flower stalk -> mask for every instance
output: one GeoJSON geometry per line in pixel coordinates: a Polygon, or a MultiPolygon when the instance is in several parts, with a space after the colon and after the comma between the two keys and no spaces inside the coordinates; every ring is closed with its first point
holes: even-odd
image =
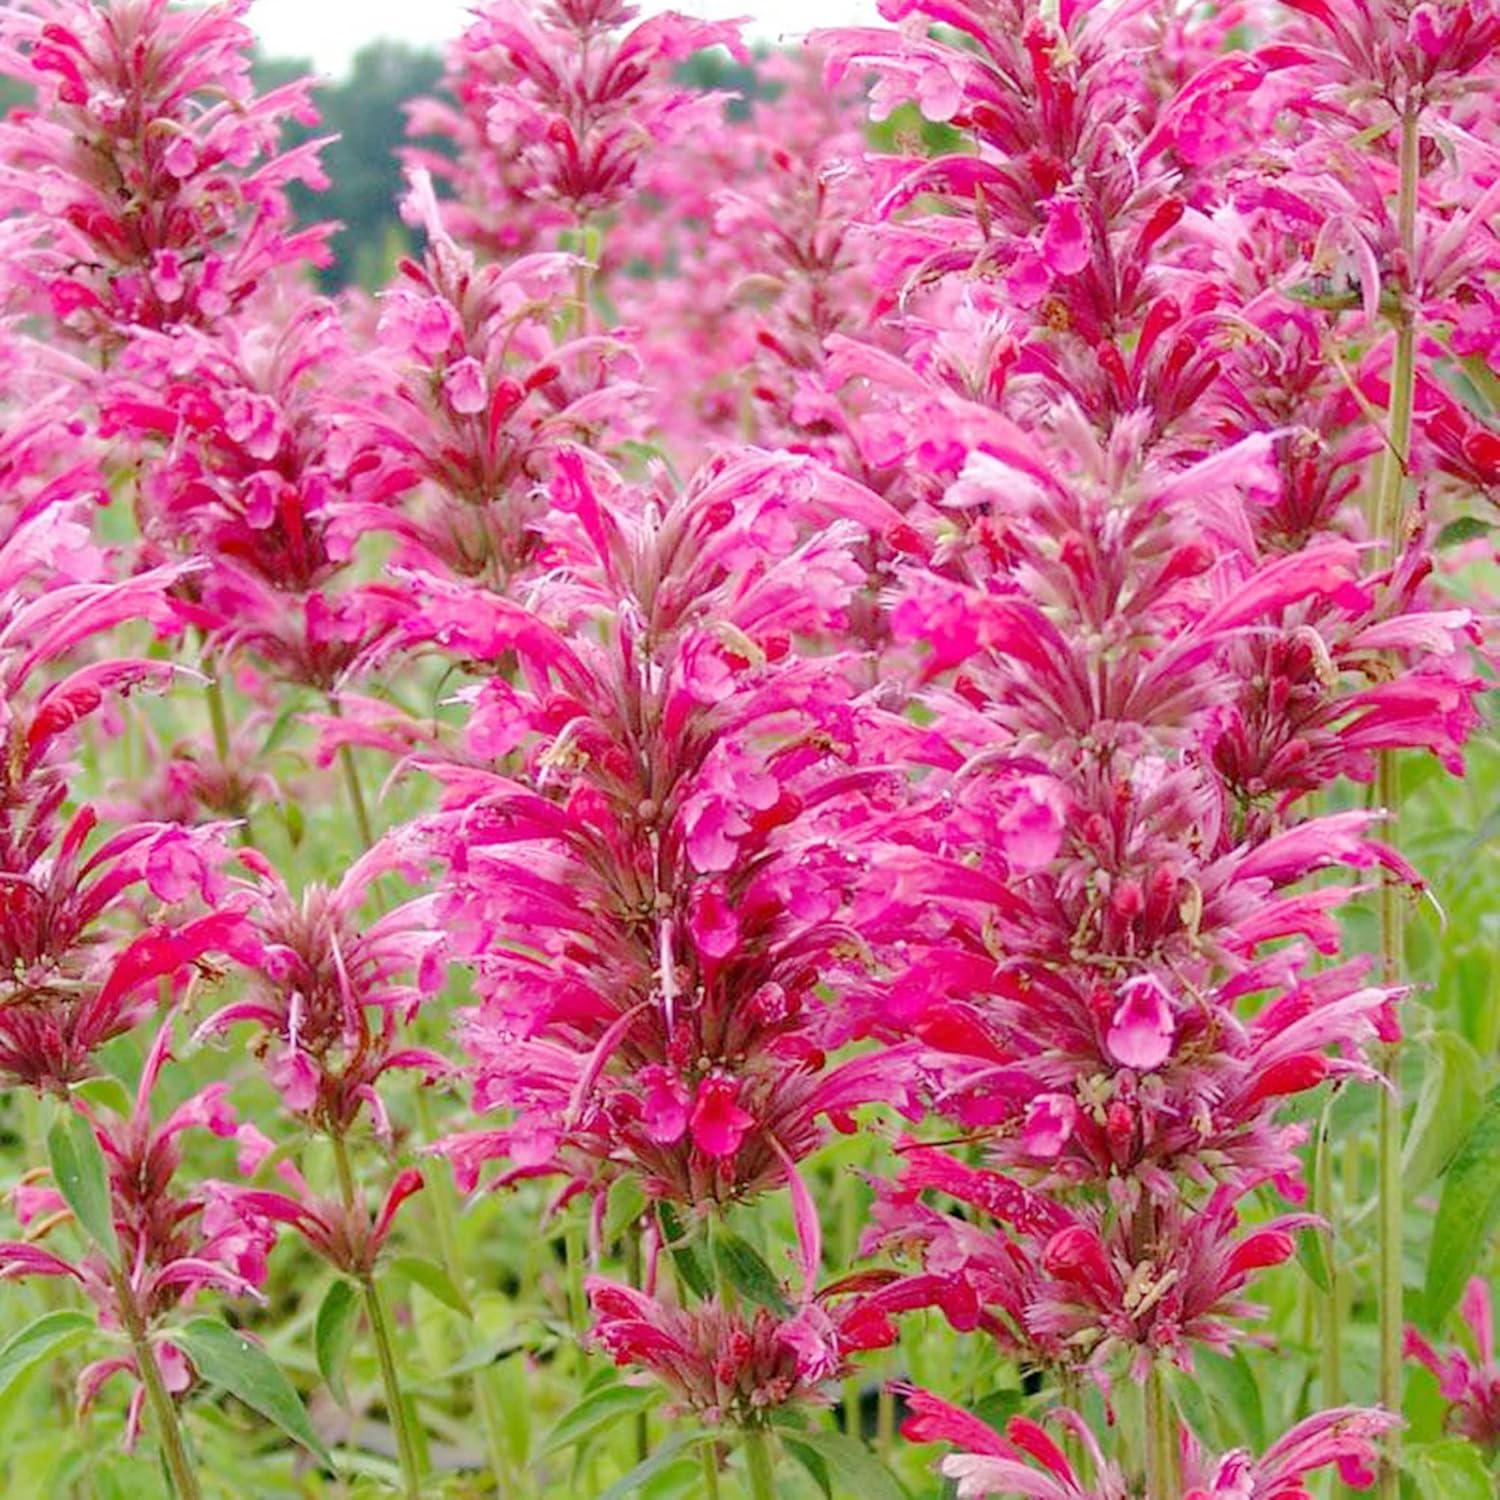
{"type": "Polygon", "coordinates": [[[744,1429],[746,1462],[752,1500],[777,1500],[774,1473],[774,1462],[769,1433],[765,1426],[751,1425],[744,1429]]]}
{"type": "Polygon", "coordinates": [[[1158,1361],[1152,1365],[1145,1391],[1145,1404],[1147,1455],[1147,1500],[1176,1500],[1180,1493],[1177,1426],[1174,1408],[1167,1386],[1166,1369],[1162,1362],[1158,1361]]]}
{"type": "Polygon", "coordinates": [[[118,1303],[136,1367],[141,1378],[152,1414],[162,1454],[177,1500],[201,1500],[202,1490],[184,1438],[175,1403],[163,1380],[145,1324],[128,1277],[116,1270],[113,1276],[118,1303]]]}
{"type": "MultiPolygon", "coordinates": [[[[387,1310],[372,1269],[363,1269],[356,1274],[380,1372],[387,1409],[396,1445],[403,1492],[408,1500],[422,1500],[421,1468],[402,1389],[387,1310]]],[[[329,1137],[333,1150],[341,1197],[346,1211],[353,1213],[358,1201],[354,1176],[344,1135],[330,1130],[329,1137]]]]}
{"type": "MultiPolygon", "coordinates": [[[[1377,537],[1388,544],[1393,569],[1404,537],[1403,492],[1410,457],[1416,380],[1416,307],[1413,295],[1420,143],[1420,99],[1409,93],[1401,120],[1397,225],[1404,279],[1397,304],[1396,331],[1386,436],[1376,513],[1377,537]]],[[[1379,1402],[1388,1412],[1400,1413],[1403,1393],[1402,1196],[1402,1110],[1399,1043],[1391,1043],[1380,1056],[1381,1086],[1378,1107],[1378,1214],[1379,1402]]],[[[1401,982],[1404,947],[1404,912],[1399,880],[1389,871],[1383,873],[1379,894],[1381,982],[1392,989],[1401,982]]],[[[1385,748],[1378,757],[1376,795],[1393,833],[1401,813],[1397,751],[1385,748]]],[[[1380,1500],[1395,1500],[1399,1493],[1400,1426],[1396,1423],[1387,1433],[1379,1480],[1380,1500]]]]}

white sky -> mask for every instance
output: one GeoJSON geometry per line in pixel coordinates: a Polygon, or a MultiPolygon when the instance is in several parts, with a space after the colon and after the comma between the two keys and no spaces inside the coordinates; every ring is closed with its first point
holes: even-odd
{"type": "MultiPolygon", "coordinates": [[[[248,19],[266,51],[273,55],[311,59],[319,72],[333,77],[345,73],[354,54],[367,43],[383,37],[436,47],[460,33],[475,0],[256,0],[248,19]]],[[[658,0],[644,0],[642,10],[674,9],[706,19],[753,15],[757,18],[748,30],[752,36],[769,40],[797,36],[814,27],[865,23],[875,18],[874,0],[676,0],[671,6],[658,0]]]]}

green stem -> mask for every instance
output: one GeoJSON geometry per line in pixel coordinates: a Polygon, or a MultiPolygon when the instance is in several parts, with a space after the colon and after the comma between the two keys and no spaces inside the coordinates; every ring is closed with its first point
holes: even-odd
{"type": "Polygon", "coordinates": [[[877,1394],[876,1431],[876,1448],[881,1457],[888,1460],[895,1445],[896,1427],[896,1411],[895,1394],[890,1379],[882,1378],[877,1394]]]}
{"type": "Polygon", "coordinates": [[[367,851],[373,846],[374,836],[365,799],[352,749],[349,744],[344,743],[339,746],[338,756],[363,849],[367,851]]]}
{"type": "Polygon", "coordinates": [[[380,1291],[372,1273],[365,1273],[359,1278],[365,1307],[378,1360],[388,1412],[396,1443],[404,1493],[411,1500],[422,1500],[421,1470],[401,1388],[389,1323],[380,1291]]]}
{"type": "Polygon", "coordinates": [[[704,1485],[704,1500],[720,1500],[718,1444],[712,1441],[703,1442],[700,1450],[704,1485]]]}
{"type": "Polygon", "coordinates": [[[1333,1230],[1336,1214],[1330,1128],[1331,1099],[1326,1106],[1319,1124],[1314,1187],[1316,1211],[1330,1225],[1324,1243],[1328,1288],[1318,1299],[1319,1314],[1318,1326],[1321,1339],[1321,1387],[1323,1407],[1330,1409],[1342,1405],[1341,1340],[1345,1329],[1341,1319],[1341,1275],[1337,1259],[1337,1237],[1333,1230]]]}
{"type": "Polygon", "coordinates": [[[114,1276],[118,1303],[138,1372],[142,1380],[165,1462],[177,1500],[201,1500],[202,1492],[183,1437],[176,1406],[162,1379],[142,1316],[127,1278],[117,1271],[114,1276]]]}
{"type": "Polygon", "coordinates": [[[487,1456],[496,1486],[496,1495],[502,1497],[511,1493],[513,1478],[503,1430],[502,1417],[491,1382],[492,1366],[473,1373],[473,1388],[485,1435],[487,1456]]]}
{"type": "Polygon", "coordinates": [[[757,1424],[744,1428],[745,1453],[752,1500],[776,1500],[773,1454],[767,1429],[757,1424]]]}
{"type": "MultiPolygon", "coordinates": [[[[458,1241],[456,1196],[452,1179],[445,1165],[424,1165],[423,1176],[442,1261],[450,1280],[464,1299],[467,1312],[468,1282],[458,1241]]],[[[431,1145],[435,1134],[431,1108],[426,1086],[419,1082],[416,1091],[418,1121],[424,1141],[431,1145]]]]}
{"type": "MultiPolygon", "coordinates": [[[[357,1274],[379,1367],[387,1410],[396,1444],[403,1491],[408,1500],[421,1500],[421,1469],[401,1387],[387,1312],[372,1270],[364,1270],[357,1274]]],[[[352,1217],[359,1201],[346,1141],[341,1131],[329,1131],[343,1206],[352,1217]]]]}
{"type": "MultiPolygon", "coordinates": [[[[639,1237],[633,1229],[627,1228],[628,1237],[626,1248],[626,1269],[628,1283],[635,1288],[641,1288],[643,1279],[643,1269],[641,1247],[639,1237]]],[[[643,1410],[635,1415],[634,1428],[636,1458],[638,1463],[645,1462],[651,1451],[649,1413],[643,1410]]]]}
{"type": "Polygon", "coordinates": [[[1145,1393],[1147,1450],[1147,1500],[1179,1500],[1180,1491],[1178,1435],[1173,1404],[1167,1388],[1165,1368],[1159,1362],[1152,1365],[1145,1393]]]}
{"type": "Polygon", "coordinates": [[[205,694],[216,753],[221,766],[227,770],[230,762],[231,747],[227,711],[222,684],[216,668],[214,674],[210,675],[205,686],[205,694]]]}
{"type": "MultiPolygon", "coordinates": [[[[1420,100],[1409,96],[1402,114],[1398,166],[1397,230],[1408,284],[1398,288],[1397,337],[1391,381],[1387,432],[1376,515],[1377,538],[1388,543],[1394,568],[1405,533],[1403,491],[1410,453],[1415,386],[1416,311],[1414,277],[1420,148],[1420,100]]],[[[1388,1411],[1399,1414],[1402,1406],[1403,1311],[1400,1048],[1394,1043],[1385,1048],[1381,1060],[1382,1083],[1378,1108],[1378,1207],[1379,1401],[1388,1411]]],[[[1402,980],[1404,937],[1401,891],[1392,872],[1384,872],[1379,895],[1381,982],[1393,988],[1402,980]]],[[[1399,769],[1394,751],[1380,753],[1377,771],[1377,796],[1393,833],[1400,813],[1399,769]]],[[[1399,1423],[1388,1434],[1379,1477],[1379,1500],[1399,1500],[1399,1423]]]]}
{"type": "MultiPolygon", "coordinates": [[[[205,695],[217,760],[226,778],[233,778],[231,740],[226,702],[216,662],[214,673],[208,677],[205,687],[205,695]]],[[[230,782],[237,787],[232,809],[235,816],[243,820],[239,835],[241,842],[245,847],[254,848],[255,842],[250,823],[250,808],[236,780],[230,782]]]]}
{"type": "Polygon", "coordinates": [[[588,262],[588,236],[589,220],[587,214],[579,214],[576,223],[577,251],[577,263],[575,267],[575,297],[578,308],[578,336],[587,336],[590,320],[591,268],[588,262]]]}

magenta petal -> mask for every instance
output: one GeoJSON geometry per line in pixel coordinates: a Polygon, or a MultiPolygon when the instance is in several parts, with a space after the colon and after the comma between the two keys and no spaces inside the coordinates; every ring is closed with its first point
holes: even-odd
{"type": "Polygon", "coordinates": [[[694,1144],[707,1155],[718,1158],[729,1157],[737,1152],[746,1133],[755,1123],[755,1118],[736,1103],[739,1090],[738,1081],[726,1075],[714,1073],[700,1083],[691,1119],[691,1130],[694,1144]]]}
{"type": "Polygon", "coordinates": [[[1120,991],[1121,998],[1105,1040],[1110,1054],[1122,1066],[1142,1071],[1158,1068],[1169,1056],[1175,1031],[1175,1021],[1168,996],[1159,982],[1153,976],[1140,976],[1123,984],[1120,991]]]}

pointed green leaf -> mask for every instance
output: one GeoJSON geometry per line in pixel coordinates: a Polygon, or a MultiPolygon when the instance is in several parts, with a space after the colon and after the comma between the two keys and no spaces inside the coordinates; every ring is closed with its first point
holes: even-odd
{"type": "Polygon", "coordinates": [[[785,1295],[783,1284],[756,1250],[740,1236],[730,1233],[718,1233],[712,1241],[712,1251],[716,1266],[732,1287],[749,1301],[784,1316],[790,1315],[792,1308],[785,1295]]]}
{"type": "Polygon", "coordinates": [[[603,1240],[606,1245],[614,1244],[628,1228],[639,1220],[647,1209],[647,1197],[638,1177],[632,1173],[617,1179],[611,1186],[608,1194],[603,1229],[603,1240]]]}
{"type": "Polygon", "coordinates": [[[1401,1457],[1401,1467],[1415,1483],[1422,1500],[1494,1500],[1494,1481],[1479,1451],[1472,1443],[1459,1439],[1447,1439],[1438,1442],[1404,1448],[1401,1457]]]}
{"type": "Polygon", "coordinates": [[[1460,1147],[1444,1179],[1438,1211],[1434,1225],[1425,1284],[1425,1312],[1430,1325],[1437,1328],[1457,1301],[1489,1240],[1500,1213],[1500,1084],[1488,1094],[1476,1123],[1460,1147]]]}
{"type": "Polygon", "coordinates": [[[349,1402],[343,1379],[343,1370],[354,1343],[360,1315],[360,1299],[356,1288],[347,1281],[339,1278],[331,1284],[320,1303],[316,1317],[314,1338],[317,1367],[325,1382],[341,1406],[348,1407],[349,1402]]]}
{"type": "Polygon", "coordinates": [[[1403,1151],[1402,1174],[1403,1190],[1409,1195],[1426,1187],[1442,1172],[1473,1125],[1483,1103],[1483,1064],[1473,1046],[1457,1032],[1438,1032],[1427,1046],[1424,1076],[1403,1151]]]}
{"type": "Polygon", "coordinates": [[[84,1115],[76,1111],[52,1126],[47,1136],[50,1167],[54,1182],[84,1233],[103,1252],[111,1265],[118,1264],[120,1250],[113,1220],[107,1166],[92,1125],[84,1115]]]}
{"type": "MultiPolygon", "coordinates": [[[[681,1432],[671,1436],[648,1457],[611,1485],[599,1496],[597,1500],[623,1500],[682,1460],[683,1449],[694,1447],[709,1440],[705,1433],[681,1432]]],[[[694,1463],[694,1470],[702,1475],[694,1463]]]]}
{"type": "Polygon", "coordinates": [[[19,1330],[0,1347],[0,1396],[40,1364],[83,1342],[96,1328],[93,1318],[77,1310],[60,1310],[44,1314],[19,1330]]]}
{"type": "Polygon", "coordinates": [[[792,1440],[822,1459],[835,1483],[835,1494],[842,1488],[860,1500],[907,1500],[906,1491],[887,1467],[862,1443],[850,1436],[827,1430],[812,1429],[798,1432],[792,1440]]]}
{"type": "Polygon", "coordinates": [[[97,1077],[79,1081],[71,1086],[72,1094],[92,1105],[104,1106],[123,1118],[130,1114],[133,1102],[130,1093],[121,1080],[109,1074],[103,1074],[97,1077]]]}
{"type": "Polygon", "coordinates": [[[312,1425],[299,1394],[269,1354],[251,1339],[213,1318],[199,1317],[171,1331],[170,1338],[189,1356],[203,1381],[220,1386],[282,1430],[329,1466],[333,1464],[327,1449],[312,1425]]]}
{"type": "Polygon", "coordinates": [[[819,1453],[790,1432],[783,1431],[778,1435],[781,1444],[809,1475],[825,1500],[833,1500],[832,1480],[827,1463],[819,1453]]]}
{"type": "Polygon", "coordinates": [[[445,1271],[437,1262],[418,1256],[397,1256],[388,1263],[391,1272],[403,1276],[420,1287],[435,1299],[456,1312],[468,1315],[471,1311],[470,1304],[445,1271]]]}
{"type": "Polygon", "coordinates": [[[564,1413],[548,1437],[542,1449],[543,1455],[579,1445],[626,1417],[647,1410],[661,1398],[660,1388],[615,1383],[592,1392],[564,1413]]]}
{"type": "Polygon", "coordinates": [[[676,1212],[670,1204],[663,1202],[658,1205],[658,1215],[665,1244],[672,1256],[675,1268],[682,1282],[701,1300],[710,1296],[711,1282],[695,1247],[691,1244],[676,1212]]]}

